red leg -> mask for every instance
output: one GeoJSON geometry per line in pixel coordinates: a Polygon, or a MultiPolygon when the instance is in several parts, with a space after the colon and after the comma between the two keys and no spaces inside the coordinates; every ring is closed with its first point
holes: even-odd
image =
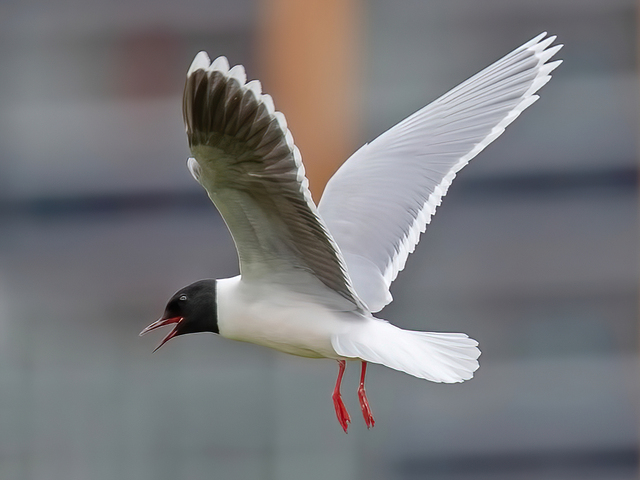
{"type": "Polygon", "coordinates": [[[367,428],[372,428],[375,424],[375,420],[372,414],[366,394],[364,383],[367,363],[364,361],[362,361],[362,365],[360,383],[358,390],[358,396],[360,405],[367,428]]]}
{"type": "Polygon", "coordinates": [[[346,369],[346,360],[338,360],[339,366],[339,370],[337,379],[334,391],[332,397],[336,413],[337,418],[345,433],[347,433],[348,425],[351,421],[350,417],[343,402],[341,397],[340,388],[345,369],[346,369]]]}

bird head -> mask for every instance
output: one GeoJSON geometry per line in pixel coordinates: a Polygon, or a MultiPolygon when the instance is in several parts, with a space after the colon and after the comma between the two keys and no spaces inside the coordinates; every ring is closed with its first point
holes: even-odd
{"type": "Polygon", "coordinates": [[[217,319],[216,296],[216,280],[200,280],[180,290],[171,297],[166,306],[164,313],[160,319],[148,326],[141,332],[139,336],[163,326],[174,324],[173,330],[163,339],[154,352],[175,336],[192,333],[207,332],[219,333],[217,319]]]}

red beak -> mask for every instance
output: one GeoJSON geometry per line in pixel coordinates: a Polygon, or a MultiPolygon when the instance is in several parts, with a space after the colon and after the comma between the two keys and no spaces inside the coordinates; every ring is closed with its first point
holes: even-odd
{"type": "Polygon", "coordinates": [[[172,324],[176,324],[176,326],[162,341],[154,350],[154,352],[156,351],[163,345],[177,334],[177,324],[184,319],[182,317],[175,317],[166,319],[162,318],[151,324],[141,331],[139,335],[141,336],[147,333],[160,327],[172,324]]]}

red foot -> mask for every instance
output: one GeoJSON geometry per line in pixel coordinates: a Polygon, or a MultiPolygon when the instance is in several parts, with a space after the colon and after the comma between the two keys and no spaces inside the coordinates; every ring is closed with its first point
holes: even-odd
{"type": "Polygon", "coordinates": [[[339,370],[337,379],[334,391],[332,397],[336,413],[337,418],[345,433],[347,433],[348,426],[351,421],[350,417],[342,400],[340,392],[340,388],[342,379],[346,366],[346,362],[343,360],[339,360],[339,370]]]}
{"type": "Polygon", "coordinates": [[[367,428],[372,428],[375,424],[375,420],[372,414],[370,406],[367,399],[365,390],[362,384],[358,389],[358,396],[363,415],[367,428]]]}
{"type": "Polygon", "coordinates": [[[333,399],[335,409],[337,418],[345,433],[347,433],[348,426],[351,421],[349,414],[342,400],[340,393],[334,393],[332,397],[333,399]]]}
{"type": "Polygon", "coordinates": [[[375,420],[372,414],[370,406],[367,398],[365,389],[364,384],[364,380],[366,372],[366,362],[362,362],[362,366],[361,375],[360,385],[358,389],[358,396],[361,409],[363,414],[364,420],[366,424],[368,429],[375,425],[375,420]]]}

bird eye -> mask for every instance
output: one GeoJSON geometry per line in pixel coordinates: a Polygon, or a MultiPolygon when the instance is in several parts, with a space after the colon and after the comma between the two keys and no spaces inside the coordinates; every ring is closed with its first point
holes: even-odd
{"type": "Polygon", "coordinates": [[[181,295],[179,298],[180,301],[185,301],[187,300],[187,296],[185,295],[181,295]]]}

